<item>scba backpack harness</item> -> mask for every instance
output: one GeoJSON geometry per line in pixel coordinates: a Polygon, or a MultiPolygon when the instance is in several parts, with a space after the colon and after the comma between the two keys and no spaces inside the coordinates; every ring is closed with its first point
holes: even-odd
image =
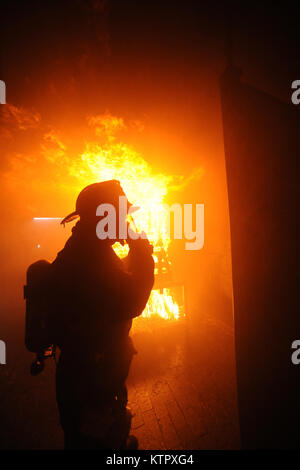
{"type": "Polygon", "coordinates": [[[31,365],[31,375],[38,375],[44,368],[44,360],[51,357],[55,358],[56,347],[53,341],[51,329],[49,326],[50,313],[49,306],[49,276],[51,263],[45,260],[39,260],[28,267],[26,275],[26,284],[24,287],[24,298],[26,302],[25,337],[25,345],[28,350],[36,354],[36,359],[31,365]]]}

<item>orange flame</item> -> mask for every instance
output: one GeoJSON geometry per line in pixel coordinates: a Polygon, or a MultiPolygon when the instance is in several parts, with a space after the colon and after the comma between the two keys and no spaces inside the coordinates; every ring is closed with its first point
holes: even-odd
{"type": "MultiPolygon", "coordinates": [[[[116,133],[126,127],[122,119],[107,115],[92,117],[88,119],[89,125],[95,128],[96,135],[103,138],[103,143],[87,143],[84,151],[77,160],[72,162],[69,167],[70,174],[76,177],[81,188],[94,182],[115,179],[119,180],[130,202],[142,208],[134,216],[134,220],[139,230],[144,230],[155,249],[162,246],[167,252],[170,241],[168,233],[168,214],[164,205],[164,200],[173,177],[162,174],[154,174],[149,164],[130,146],[116,140],[116,133]]],[[[177,320],[180,316],[178,303],[172,298],[169,288],[160,290],[153,290],[142,316],[148,318],[156,314],[164,319],[170,319],[177,320]]],[[[128,253],[128,245],[122,246],[118,243],[113,246],[117,254],[122,257],[128,253]]]]}

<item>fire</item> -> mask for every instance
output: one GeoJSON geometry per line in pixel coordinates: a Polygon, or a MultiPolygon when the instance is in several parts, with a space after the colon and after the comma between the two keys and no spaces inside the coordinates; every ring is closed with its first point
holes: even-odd
{"type": "Polygon", "coordinates": [[[176,301],[175,302],[170,293],[169,289],[164,288],[162,294],[157,290],[152,290],[149,300],[144,311],[142,315],[143,317],[148,318],[154,315],[157,315],[164,319],[168,320],[173,319],[178,320],[180,316],[179,306],[176,301]]]}
{"type": "MultiPolygon", "coordinates": [[[[167,228],[168,220],[168,214],[164,206],[164,200],[173,177],[162,174],[154,174],[149,164],[130,146],[117,140],[116,133],[126,127],[122,119],[107,115],[88,118],[88,122],[90,126],[94,127],[95,133],[102,143],[87,143],[83,152],[69,167],[69,173],[77,179],[79,188],[83,187],[94,182],[115,179],[119,180],[129,200],[135,205],[139,206],[140,210],[134,214],[134,221],[139,230],[144,230],[154,247],[154,258],[157,262],[156,252],[162,249],[167,253],[170,242],[167,228]]],[[[178,320],[180,316],[179,306],[172,296],[169,288],[153,290],[142,316],[148,318],[157,315],[164,319],[178,320]]],[[[118,243],[113,246],[117,254],[121,257],[125,256],[128,251],[127,244],[123,247],[118,243]]]]}
{"type": "MultiPolygon", "coordinates": [[[[12,133],[17,129],[21,132],[38,131],[40,140],[30,151],[15,152],[10,158],[10,167],[5,176],[8,188],[14,192],[30,190],[29,209],[39,210],[40,195],[46,191],[48,195],[46,205],[51,214],[62,216],[63,214],[53,214],[53,201],[60,205],[61,195],[65,198],[63,204],[67,211],[66,202],[73,204],[76,197],[83,187],[95,182],[113,179],[119,180],[128,198],[135,205],[141,209],[134,213],[134,221],[138,229],[145,231],[154,248],[153,256],[156,263],[156,282],[148,303],[142,315],[145,318],[158,316],[163,319],[178,320],[183,314],[181,301],[183,297],[173,294],[165,266],[171,266],[168,256],[170,242],[169,233],[169,214],[164,203],[169,190],[181,189],[193,179],[202,175],[200,169],[187,177],[155,173],[150,165],[134,147],[124,142],[123,136],[126,131],[140,132],[144,129],[142,123],[135,121],[126,124],[123,119],[109,114],[88,117],[87,124],[80,127],[77,134],[72,127],[61,131],[43,123],[40,115],[25,109],[10,107],[4,116],[5,122],[12,133]]],[[[114,248],[119,257],[124,257],[128,252],[128,245],[115,244],[114,248]]],[[[13,134],[8,133],[5,137],[8,143],[12,141],[13,134]]],[[[56,217],[37,218],[38,219],[52,220],[56,217]]]]}

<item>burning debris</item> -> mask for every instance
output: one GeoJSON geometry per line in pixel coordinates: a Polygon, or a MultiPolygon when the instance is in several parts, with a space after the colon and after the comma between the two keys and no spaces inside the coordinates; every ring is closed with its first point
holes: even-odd
{"type": "MultiPolygon", "coordinates": [[[[135,122],[127,125],[122,118],[117,117],[107,114],[96,116],[89,116],[87,120],[88,128],[83,137],[88,137],[81,152],[78,148],[74,151],[68,135],[48,127],[44,130],[40,124],[42,140],[39,144],[39,149],[30,156],[30,172],[26,174],[26,158],[20,154],[14,159],[14,167],[12,171],[15,181],[22,179],[22,185],[28,176],[31,188],[37,185],[36,190],[41,194],[42,179],[40,165],[44,165],[43,174],[47,174],[47,181],[54,185],[56,193],[69,194],[71,200],[84,187],[92,183],[114,179],[119,180],[125,192],[134,205],[141,208],[134,215],[134,221],[139,231],[145,231],[154,248],[154,259],[156,263],[156,282],[142,317],[146,318],[157,317],[167,320],[178,320],[184,316],[184,287],[173,282],[172,277],[172,265],[168,255],[170,243],[170,213],[166,207],[165,200],[168,191],[180,188],[186,183],[182,176],[175,176],[159,173],[155,173],[149,164],[134,148],[121,140],[119,136],[132,125],[137,132],[143,129],[142,124],[135,122]],[[39,168],[34,175],[33,161],[39,164],[39,168]]],[[[13,113],[9,116],[12,120],[14,116],[19,129],[24,129],[24,121],[27,128],[39,123],[34,113],[30,122],[26,113],[12,107],[13,113]]],[[[124,257],[128,252],[128,245],[122,245],[115,243],[114,248],[119,257],[124,257]]],[[[202,175],[202,171],[198,169],[192,177],[199,179],[202,175]]],[[[47,190],[51,189],[48,182],[47,190]]],[[[35,220],[42,220],[40,216],[35,220]]],[[[37,204],[36,210],[40,210],[37,204]]],[[[37,216],[45,214],[33,214],[37,216]]],[[[191,177],[186,179],[190,181],[191,177]]]]}

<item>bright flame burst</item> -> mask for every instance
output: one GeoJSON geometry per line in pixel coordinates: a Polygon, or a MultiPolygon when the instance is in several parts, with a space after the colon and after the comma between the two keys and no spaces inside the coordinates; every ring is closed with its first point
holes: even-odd
{"type": "MultiPolygon", "coordinates": [[[[161,174],[154,174],[150,166],[132,147],[116,140],[116,133],[126,127],[122,119],[107,115],[88,118],[89,125],[95,128],[96,135],[101,139],[101,143],[87,143],[84,152],[80,155],[80,159],[73,161],[69,170],[70,174],[79,180],[81,188],[94,182],[115,179],[119,180],[127,196],[129,201],[141,208],[133,217],[139,230],[144,230],[154,247],[154,252],[162,247],[167,252],[170,241],[168,233],[168,214],[163,205],[172,177],[161,174]]],[[[179,307],[168,289],[155,290],[151,292],[149,300],[142,316],[148,318],[154,315],[167,319],[178,319],[180,315],[179,307]]],[[[128,246],[123,247],[119,244],[115,244],[114,249],[121,258],[127,254],[128,246]]]]}
{"type": "Polygon", "coordinates": [[[169,289],[164,288],[162,293],[157,290],[152,290],[147,304],[142,316],[146,318],[149,318],[154,315],[157,315],[165,319],[179,319],[180,315],[179,307],[177,303],[173,299],[169,289]]]}

